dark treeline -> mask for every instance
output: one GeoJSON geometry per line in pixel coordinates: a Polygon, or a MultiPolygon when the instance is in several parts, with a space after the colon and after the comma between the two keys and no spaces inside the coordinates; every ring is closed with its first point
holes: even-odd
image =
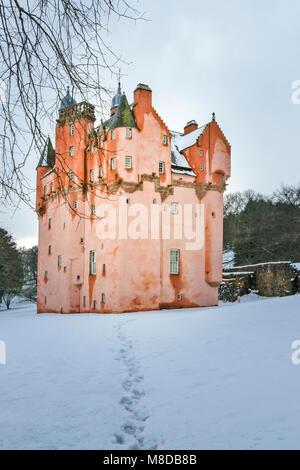
{"type": "Polygon", "coordinates": [[[0,228],[0,303],[3,302],[9,310],[12,299],[16,296],[20,295],[30,300],[36,300],[37,266],[37,247],[33,247],[29,249],[19,249],[12,237],[6,230],[0,228]]]}
{"type": "Polygon", "coordinates": [[[251,190],[227,194],[224,200],[224,250],[231,250],[234,254],[234,265],[241,265],[272,261],[285,261],[300,262],[300,184],[296,186],[283,186],[268,197],[251,190]]]}

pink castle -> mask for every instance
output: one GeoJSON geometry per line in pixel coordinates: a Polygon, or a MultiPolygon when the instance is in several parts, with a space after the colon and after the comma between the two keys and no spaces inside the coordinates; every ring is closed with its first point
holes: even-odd
{"type": "Polygon", "coordinates": [[[110,118],[95,128],[94,106],[86,102],[76,103],[68,91],[61,103],[56,127],[55,150],[48,139],[37,168],[37,186],[36,209],[39,221],[38,297],[37,312],[74,313],[116,313],[171,308],[213,306],[218,304],[218,288],[222,278],[223,195],[230,172],[231,148],[213,115],[212,121],[200,127],[193,121],[188,122],[183,133],[170,131],[152,105],[152,92],[148,85],[139,84],[134,92],[133,104],[129,105],[119,83],[118,91],[112,102],[110,118]]]}

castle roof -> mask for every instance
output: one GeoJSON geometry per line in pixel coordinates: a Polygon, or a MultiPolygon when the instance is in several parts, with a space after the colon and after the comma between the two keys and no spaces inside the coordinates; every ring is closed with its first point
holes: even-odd
{"type": "Polygon", "coordinates": [[[37,167],[46,167],[53,168],[55,164],[55,151],[52,144],[50,137],[48,137],[43,150],[39,161],[37,167]]]}
{"type": "Polygon", "coordinates": [[[122,96],[121,89],[120,80],[118,83],[118,89],[117,93],[113,98],[112,102],[111,109],[119,106],[122,96]]]}
{"type": "Polygon", "coordinates": [[[73,105],[74,104],[76,104],[76,102],[72,96],[70,94],[69,89],[69,85],[67,88],[67,92],[65,97],[63,99],[62,97],[60,109],[66,108],[73,105]]]}
{"type": "Polygon", "coordinates": [[[183,135],[182,133],[171,131],[171,157],[172,169],[172,173],[185,174],[191,176],[196,176],[196,175],[189,164],[185,157],[181,152],[179,148],[183,135]]]}
{"type": "Polygon", "coordinates": [[[175,133],[177,134],[176,139],[176,144],[180,152],[184,150],[189,147],[193,146],[197,141],[199,137],[203,134],[205,129],[208,124],[206,124],[202,126],[189,133],[185,134],[175,133]]]}
{"type": "Polygon", "coordinates": [[[125,94],[122,94],[120,100],[118,107],[116,111],[111,118],[104,122],[103,126],[106,133],[110,130],[117,128],[123,127],[134,128],[138,128],[132,111],[129,105],[125,94]]]}

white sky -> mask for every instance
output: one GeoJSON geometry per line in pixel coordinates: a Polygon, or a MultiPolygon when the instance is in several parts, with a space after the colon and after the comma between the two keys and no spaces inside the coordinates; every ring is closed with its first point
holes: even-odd
{"type": "MultiPolygon", "coordinates": [[[[187,121],[195,119],[200,125],[210,121],[212,111],[216,113],[216,119],[232,146],[232,173],[228,191],[240,191],[250,188],[269,194],[282,183],[295,184],[300,181],[300,152],[299,147],[300,105],[291,104],[292,82],[300,78],[299,54],[300,44],[300,2],[296,0],[226,0],[177,2],[173,0],[143,0],[138,3],[138,8],[145,12],[150,21],[133,23],[123,20],[111,25],[110,41],[114,49],[122,55],[129,65],[122,65],[122,87],[131,103],[135,85],[141,82],[150,85],[153,91],[153,105],[171,130],[182,130],[187,121]]],[[[17,212],[0,212],[0,225],[12,233],[20,245],[31,246],[37,241],[37,215],[28,208],[21,205],[17,212]]],[[[39,155],[26,170],[35,182],[35,169],[39,155]]],[[[50,129],[51,135],[54,142],[54,130],[50,129]]]]}

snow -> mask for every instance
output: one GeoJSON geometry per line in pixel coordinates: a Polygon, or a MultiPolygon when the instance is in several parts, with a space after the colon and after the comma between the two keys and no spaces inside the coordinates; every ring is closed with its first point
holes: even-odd
{"type": "Polygon", "coordinates": [[[171,132],[171,144],[172,166],[172,171],[173,173],[182,174],[186,174],[192,176],[196,176],[185,157],[183,154],[181,154],[178,148],[178,140],[181,139],[182,135],[176,132],[171,132]],[[177,166],[181,168],[174,168],[174,165],[175,167],[177,166]]]}
{"type": "Polygon", "coordinates": [[[195,144],[200,136],[204,131],[207,125],[207,124],[204,125],[187,134],[177,133],[179,132],[173,132],[173,134],[172,138],[174,138],[174,141],[180,152],[185,149],[195,144]]]}
{"type": "Polygon", "coordinates": [[[298,271],[300,271],[300,263],[293,263],[293,264],[297,270],[298,271]]]}
{"type": "Polygon", "coordinates": [[[0,311],[0,339],[6,343],[7,365],[0,365],[1,394],[0,399],[0,449],[127,449],[131,448],[186,449],[300,449],[300,403],[299,399],[300,367],[291,363],[291,343],[300,337],[300,295],[283,298],[263,299],[255,294],[241,298],[241,303],[227,304],[221,307],[133,313],[121,315],[36,315],[34,304],[16,304],[11,311],[0,311]]]}

